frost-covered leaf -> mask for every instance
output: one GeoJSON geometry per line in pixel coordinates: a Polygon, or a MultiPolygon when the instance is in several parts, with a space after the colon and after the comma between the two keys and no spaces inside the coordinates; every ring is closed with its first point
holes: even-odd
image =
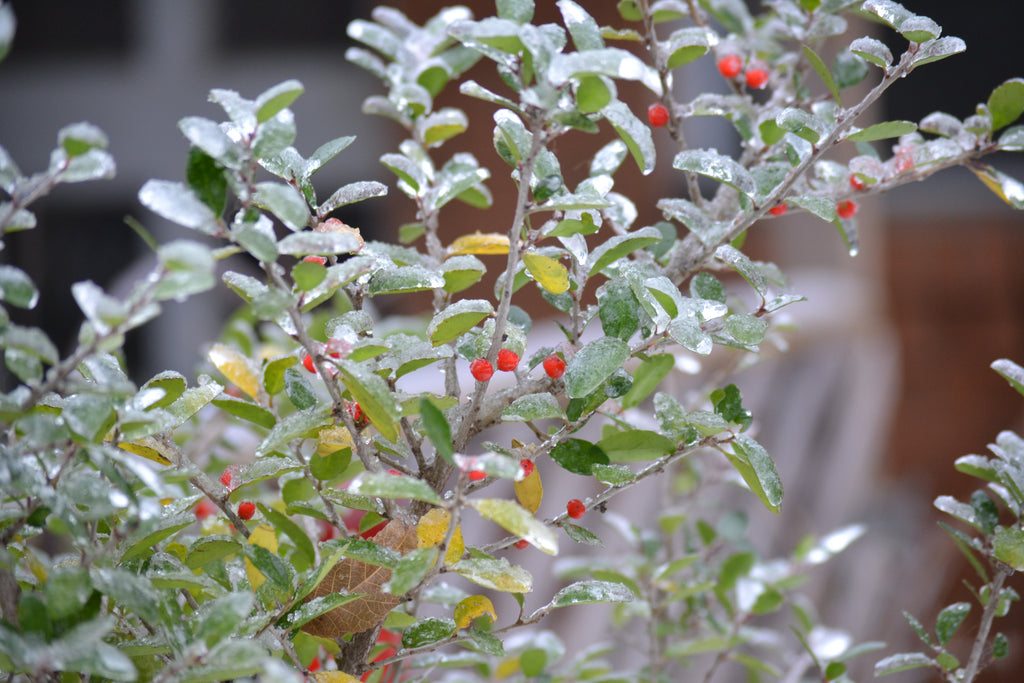
{"type": "Polygon", "coordinates": [[[220,230],[217,216],[194,192],[183,183],[163,180],[148,180],[138,192],[139,202],[160,216],[185,227],[197,230],[206,234],[217,234],[220,230]]]}
{"type": "Polygon", "coordinates": [[[877,677],[899,672],[927,666],[934,666],[934,661],[926,655],[921,653],[904,653],[890,656],[876,663],[874,669],[874,675],[877,677]]]}
{"type": "Polygon", "coordinates": [[[652,172],[656,161],[656,153],[652,135],[649,127],[639,120],[624,103],[616,100],[603,108],[602,114],[609,122],[626,145],[642,173],[646,175],[652,172]]]}
{"type": "Polygon", "coordinates": [[[470,505],[475,508],[481,516],[497,524],[512,534],[526,540],[532,545],[549,555],[557,554],[558,545],[557,538],[552,530],[534,517],[531,513],[514,501],[503,499],[493,498],[469,501],[470,505]]]}
{"type": "Polygon", "coordinates": [[[749,172],[731,157],[719,153],[713,149],[696,149],[681,151],[673,160],[673,168],[702,175],[733,187],[749,197],[755,193],[755,183],[749,172]]]}
{"type": "Polygon", "coordinates": [[[255,101],[257,123],[263,123],[271,119],[288,106],[304,92],[304,86],[298,80],[290,79],[270,88],[259,95],[255,101]]]}
{"type": "Polygon", "coordinates": [[[502,413],[502,419],[506,421],[531,421],[545,419],[565,419],[565,414],[557,400],[553,395],[547,392],[540,392],[519,397],[508,406],[502,413]]]}
{"type": "Polygon", "coordinates": [[[553,609],[582,604],[605,603],[619,603],[632,602],[635,598],[633,591],[621,583],[596,580],[584,580],[569,585],[559,590],[544,609],[553,609]]]}
{"type": "Polygon", "coordinates": [[[532,590],[533,580],[528,571],[521,567],[510,564],[507,559],[474,558],[460,561],[453,568],[459,575],[483,587],[498,591],[514,593],[527,593],[532,590]]]}
{"type": "Polygon", "coordinates": [[[577,352],[566,367],[565,382],[567,395],[571,398],[581,398],[590,394],[601,386],[629,357],[629,347],[623,340],[613,337],[605,337],[589,343],[577,352]]]}
{"type": "Polygon", "coordinates": [[[435,314],[427,328],[427,334],[434,346],[438,346],[454,340],[474,327],[483,320],[493,314],[493,308],[489,301],[481,299],[462,299],[435,314]]]}
{"type": "Polygon", "coordinates": [[[317,208],[318,215],[322,217],[342,206],[362,201],[371,198],[385,196],[388,191],[387,186],[375,181],[361,181],[345,185],[337,190],[317,208]]]}
{"type": "Polygon", "coordinates": [[[257,184],[254,198],[255,203],[272,213],[293,231],[299,231],[306,227],[310,218],[310,211],[303,196],[292,185],[271,181],[265,181],[257,184]]]}
{"type": "Polygon", "coordinates": [[[348,488],[348,492],[369,496],[401,499],[406,498],[427,502],[436,505],[440,505],[441,501],[438,495],[426,482],[414,477],[383,472],[363,472],[352,481],[348,488]]]}
{"type": "Polygon", "coordinates": [[[850,46],[850,51],[869,62],[884,69],[888,67],[893,61],[892,53],[884,43],[876,39],[867,37],[863,37],[854,40],[850,46]]]}
{"type": "Polygon", "coordinates": [[[762,446],[748,436],[740,434],[735,436],[732,442],[732,454],[726,454],[731,462],[752,490],[762,501],[769,510],[777,513],[783,497],[782,483],[772,458],[762,446]]]}

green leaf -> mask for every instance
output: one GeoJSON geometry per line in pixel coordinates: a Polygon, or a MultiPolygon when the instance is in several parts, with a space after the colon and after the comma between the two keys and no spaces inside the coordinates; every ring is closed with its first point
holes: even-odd
{"type": "Polygon", "coordinates": [[[655,432],[644,430],[626,430],[614,432],[602,439],[596,444],[608,457],[613,462],[631,462],[653,460],[672,453],[676,450],[676,443],[670,439],[655,432]]]}
{"type": "Polygon", "coordinates": [[[549,392],[539,392],[522,396],[513,401],[502,413],[502,421],[518,421],[522,422],[546,419],[565,419],[565,414],[557,399],[549,392]]]}
{"type": "Polygon", "coordinates": [[[456,625],[453,619],[432,617],[419,620],[405,629],[402,634],[402,646],[409,649],[427,646],[450,637],[456,632],[456,625]]]}
{"type": "Polygon", "coordinates": [[[562,527],[570,539],[579,544],[590,545],[597,547],[605,547],[601,539],[584,527],[566,522],[563,522],[562,527]]]}
{"type": "Polygon", "coordinates": [[[438,454],[448,462],[453,463],[454,452],[449,424],[443,413],[430,401],[425,398],[420,398],[419,408],[425,434],[434,446],[438,454]]]}
{"type": "Polygon", "coordinates": [[[628,467],[623,465],[610,465],[594,464],[592,468],[593,475],[597,481],[608,486],[619,486],[627,484],[635,480],[636,476],[632,470],[628,467]]]}
{"type": "Polygon", "coordinates": [[[583,580],[569,585],[559,590],[544,609],[553,609],[582,604],[607,603],[622,603],[631,602],[636,598],[631,590],[621,583],[593,580],[583,580]]]}
{"type": "Polygon", "coordinates": [[[339,365],[340,375],[345,386],[373,424],[384,437],[393,443],[397,443],[399,434],[397,424],[401,418],[401,408],[395,396],[384,379],[364,367],[349,360],[343,360],[339,365]]]}
{"type": "Polygon", "coordinates": [[[630,354],[628,345],[620,339],[613,337],[604,337],[589,343],[577,352],[567,366],[564,379],[567,395],[571,398],[581,398],[589,395],[601,386],[628,359],[630,354]]]}
{"type": "Polygon", "coordinates": [[[836,206],[835,201],[827,197],[812,195],[802,195],[804,196],[788,197],[786,202],[803,209],[827,222],[832,223],[837,219],[836,206]]]}
{"type": "Polygon", "coordinates": [[[513,535],[525,540],[545,553],[551,555],[556,555],[558,548],[557,538],[552,529],[535,518],[531,513],[516,502],[511,500],[494,498],[490,499],[470,500],[469,504],[476,509],[481,516],[497,524],[513,535]]]}
{"type": "Polygon", "coordinates": [[[778,512],[783,496],[783,487],[773,460],[764,448],[750,437],[740,434],[735,437],[732,442],[733,454],[726,454],[730,461],[753,491],[771,511],[778,512]]]}
{"type": "Polygon", "coordinates": [[[180,301],[184,297],[212,289],[216,283],[215,274],[216,260],[210,248],[203,244],[188,240],[177,240],[160,245],[157,250],[157,258],[165,271],[154,292],[157,299],[174,299],[180,301]]]}
{"type": "Polygon", "coordinates": [[[600,272],[623,257],[639,249],[661,242],[663,238],[662,233],[656,227],[648,226],[635,231],[621,235],[615,235],[596,247],[591,253],[588,259],[588,275],[592,276],[600,272]]]}
{"type": "Polygon", "coordinates": [[[425,482],[412,476],[396,475],[384,472],[363,472],[350,483],[348,489],[350,493],[376,497],[393,498],[406,498],[418,500],[436,505],[441,505],[441,500],[437,493],[425,482]]]}
{"type": "Polygon", "coordinates": [[[667,69],[674,69],[695,60],[707,53],[710,48],[706,30],[699,27],[687,27],[673,32],[664,45],[667,56],[667,69]]]}
{"type": "Polygon", "coordinates": [[[1024,111],[1024,78],[1013,78],[1004,82],[994,89],[988,98],[987,105],[992,117],[992,131],[998,130],[1016,121],[1024,111]]]}
{"type": "Polygon", "coordinates": [[[198,569],[210,563],[241,552],[241,544],[236,539],[223,535],[216,535],[197,538],[190,547],[184,563],[190,569],[198,569]]]}
{"type": "Polygon", "coordinates": [[[812,48],[804,44],[803,51],[809,62],[821,79],[829,91],[836,103],[840,103],[840,97],[839,90],[831,73],[823,61],[812,48]]]}
{"type": "Polygon", "coordinates": [[[267,429],[272,429],[276,423],[276,418],[273,413],[258,405],[242,399],[230,397],[212,399],[212,404],[227,413],[267,429]]]}
{"type": "Polygon", "coordinates": [[[966,618],[970,611],[971,607],[970,603],[963,602],[959,602],[948,606],[941,610],[936,621],[936,635],[940,645],[944,645],[949,641],[966,618]]]}
{"type": "Polygon", "coordinates": [[[556,87],[568,82],[571,78],[580,74],[591,74],[641,82],[659,97],[662,93],[661,83],[655,70],[636,56],[629,52],[620,48],[606,48],[592,49],[584,51],[556,54],[552,60],[547,75],[548,81],[556,87]]]}
{"type": "Polygon", "coordinates": [[[274,86],[260,94],[255,101],[257,123],[264,123],[292,104],[296,98],[304,92],[304,86],[298,80],[290,79],[274,86]]]}
{"type": "Polygon", "coordinates": [[[743,407],[741,394],[739,388],[733,383],[721,389],[716,389],[710,396],[715,412],[728,421],[742,426],[742,431],[747,429],[752,423],[752,416],[751,411],[743,407]]]}
{"type": "Polygon", "coordinates": [[[481,260],[474,256],[466,254],[448,258],[442,265],[441,270],[445,281],[444,290],[450,293],[456,293],[466,289],[480,280],[486,271],[486,268],[481,260]]]}
{"type": "Polygon", "coordinates": [[[694,173],[708,177],[732,187],[749,197],[755,194],[755,184],[753,178],[745,168],[729,156],[720,154],[715,149],[694,149],[680,152],[675,157],[672,165],[675,169],[694,173]]]}
{"type": "Polygon", "coordinates": [[[626,104],[616,100],[604,107],[602,113],[628,148],[641,172],[646,176],[653,171],[656,160],[656,152],[650,128],[634,115],[626,104]]]}
{"type": "Polygon", "coordinates": [[[735,340],[741,344],[753,347],[763,341],[768,325],[766,320],[752,315],[742,314],[732,314],[725,319],[725,331],[735,340]]]}
{"type": "Polygon", "coordinates": [[[270,432],[256,448],[256,457],[262,457],[268,455],[294,439],[302,437],[309,432],[328,423],[330,419],[330,405],[317,405],[307,409],[292,413],[283,418],[272,428],[270,432]]]}
{"type": "Polygon", "coordinates": [[[529,593],[532,589],[532,577],[529,572],[521,567],[512,565],[504,558],[497,559],[489,558],[474,558],[462,560],[451,568],[461,576],[483,587],[499,591],[513,593],[529,593]]]}
{"type": "Polygon", "coordinates": [[[1024,368],[1007,359],[999,359],[991,364],[991,368],[1001,375],[1019,394],[1024,395],[1024,368]]]}
{"type": "Polygon", "coordinates": [[[401,267],[386,267],[376,271],[371,277],[368,289],[369,296],[376,296],[386,294],[401,294],[429,290],[443,287],[445,283],[444,278],[439,271],[416,265],[409,265],[401,267]]]}
{"type": "Polygon", "coordinates": [[[310,217],[310,211],[303,196],[292,185],[271,181],[265,181],[256,184],[254,198],[254,202],[259,206],[271,212],[292,231],[301,231],[308,224],[310,217]]]}
{"type": "Polygon", "coordinates": [[[874,676],[879,677],[894,673],[934,665],[934,661],[929,657],[921,653],[903,653],[887,657],[875,664],[874,669],[874,676]]]}
{"type": "Polygon", "coordinates": [[[993,539],[993,551],[996,558],[1019,571],[1024,569],[1024,530],[1017,527],[1000,527],[996,529],[993,539]]]}
{"type": "Polygon", "coordinates": [[[64,150],[69,158],[81,155],[92,149],[106,149],[109,141],[105,133],[99,128],[93,124],[84,121],[63,126],[58,132],[58,143],[64,150]]]}
{"type": "Polygon", "coordinates": [[[881,68],[885,69],[892,63],[893,59],[892,53],[884,43],[876,39],[867,37],[863,37],[855,40],[851,43],[850,48],[851,52],[871,63],[881,68]]]}
{"type": "Polygon", "coordinates": [[[438,547],[424,547],[405,554],[394,569],[391,578],[385,587],[387,591],[397,596],[404,595],[417,586],[437,561],[439,551],[438,547]]]}
{"type": "Polygon", "coordinates": [[[317,209],[317,214],[322,217],[341,207],[371,198],[386,196],[388,191],[387,185],[374,181],[358,181],[343,186],[330,195],[317,209]]]}
{"type": "Polygon", "coordinates": [[[434,346],[438,346],[453,341],[474,327],[484,319],[493,314],[493,307],[488,301],[481,299],[462,299],[434,315],[427,329],[427,334],[434,346]]]}
{"type": "Polygon", "coordinates": [[[609,465],[610,461],[609,457],[599,446],[581,439],[569,438],[557,445],[551,450],[550,457],[564,469],[573,473],[585,476],[592,476],[594,464],[609,465]]]}
{"type": "Polygon", "coordinates": [[[640,306],[628,282],[619,278],[610,280],[599,288],[597,294],[599,315],[605,335],[626,341],[638,331],[640,322],[639,315],[640,306]]]}
{"type": "Polygon", "coordinates": [[[0,300],[17,307],[28,309],[33,309],[38,301],[39,293],[30,277],[21,269],[11,265],[0,264],[0,300]]]}
{"type": "Polygon", "coordinates": [[[917,68],[922,65],[934,62],[965,51],[967,46],[962,39],[951,36],[947,36],[938,39],[929,41],[921,45],[920,48],[914,57],[913,67],[917,68]]]}
{"type": "Polygon", "coordinates": [[[844,139],[855,142],[867,142],[884,139],[894,138],[917,131],[917,124],[910,121],[889,121],[870,126],[849,135],[844,139]]]}
{"type": "Polygon", "coordinates": [[[188,185],[200,200],[209,207],[216,216],[222,216],[227,204],[227,180],[224,171],[212,157],[197,147],[192,147],[190,151],[186,168],[186,180],[188,185]]]}
{"type": "Polygon", "coordinates": [[[158,215],[180,225],[211,235],[219,233],[218,217],[202,199],[183,183],[163,180],[148,180],[138,192],[138,199],[145,206],[158,215]]]}

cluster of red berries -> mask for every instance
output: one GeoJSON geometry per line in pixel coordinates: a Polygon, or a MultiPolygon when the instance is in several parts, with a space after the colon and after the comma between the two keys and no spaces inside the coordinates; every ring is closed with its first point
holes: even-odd
{"type": "MultiPolygon", "coordinates": [[[[721,75],[727,79],[731,80],[737,78],[743,71],[743,60],[737,55],[732,54],[722,57],[717,63],[717,67],[721,75]]],[[[747,70],[744,75],[745,82],[748,87],[754,89],[760,89],[764,88],[768,81],[769,75],[765,69],[759,67],[755,67],[747,70]]]]}
{"type": "MultiPolygon", "coordinates": [[[[490,380],[494,373],[494,368],[488,360],[479,357],[470,364],[470,371],[475,380],[482,382],[486,382],[490,380]]],[[[512,372],[517,368],[520,360],[519,356],[513,351],[509,349],[501,349],[498,354],[497,359],[497,369],[504,372],[512,372]]]]}

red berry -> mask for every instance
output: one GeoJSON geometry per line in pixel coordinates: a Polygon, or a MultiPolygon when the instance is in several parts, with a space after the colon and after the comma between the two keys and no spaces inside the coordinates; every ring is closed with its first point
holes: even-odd
{"type": "Polygon", "coordinates": [[[753,89],[760,89],[764,87],[768,80],[768,73],[762,69],[756,68],[748,71],[745,76],[746,84],[753,89]]]}
{"type": "Polygon", "coordinates": [[[310,663],[307,668],[308,671],[312,673],[317,671],[322,667],[318,658],[314,658],[310,663]]]}
{"type": "Polygon", "coordinates": [[[648,118],[651,125],[655,127],[663,127],[670,121],[670,115],[668,110],[662,103],[654,103],[648,109],[648,118]]]}
{"type": "Polygon", "coordinates": [[[852,188],[857,191],[863,190],[866,186],[864,182],[855,174],[851,174],[849,179],[849,183],[852,188]]]}
{"type": "Polygon", "coordinates": [[[473,470],[468,473],[468,478],[472,481],[479,481],[484,479],[488,476],[485,472],[478,470],[473,470]]]}
{"type": "Polygon", "coordinates": [[[347,405],[347,409],[353,421],[354,425],[357,429],[363,429],[369,425],[369,418],[359,405],[358,403],[353,402],[347,405]]]}
{"type": "Polygon", "coordinates": [[[306,354],[302,362],[303,366],[311,373],[316,373],[316,368],[313,361],[312,357],[308,354],[306,354]]]}
{"type": "Polygon", "coordinates": [[[529,476],[535,471],[535,466],[532,460],[525,458],[521,460],[520,465],[524,473],[524,478],[529,476]]]}
{"type": "Polygon", "coordinates": [[[576,499],[568,500],[567,507],[567,513],[570,518],[577,519],[581,518],[586,513],[586,507],[580,500],[576,499]]]}
{"type": "Polygon", "coordinates": [[[317,255],[310,255],[303,258],[303,262],[313,262],[325,265],[327,260],[326,257],[317,255]]]}
{"type": "Polygon", "coordinates": [[[742,59],[737,55],[728,55],[717,61],[717,66],[722,76],[728,79],[732,79],[739,75],[742,69],[743,65],[742,59]]]}
{"type": "Polygon", "coordinates": [[[774,206],[767,211],[774,216],[781,216],[785,214],[788,209],[787,205],[784,203],[774,206]]]}
{"type": "Polygon", "coordinates": [[[514,544],[514,547],[519,550],[522,550],[529,547],[529,542],[524,539],[521,539],[514,544]]]}
{"type": "Polygon", "coordinates": [[[484,382],[488,381],[493,376],[494,368],[487,360],[481,358],[473,361],[470,366],[470,370],[472,375],[477,381],[484,382]]]}
{"type": "Polygon", "coordinates": [[[244,520],[249,520],[254,516],[256,509],[255,503],[246,501],[239,504],[238,509],[238,516],[244,520]]]}
{"type": "Polygon", "coordinates": [[[217,507],[207,498],[203,498],[197,504],[194,511],[196,518],[201,521],[217,512],[217,507]]]}
{"type": "Polygon", "coordinates": [[[542,365],[544,370],[549,377],[556,379],[560,377],[564,374],[566,367],[565,361],[559,356],[553,354],[544,359],[542,365]]]}
{"type": "Polygon", "coordinates": [[[501,349],[498,354],[497,361],[497,368],[502,371],[507,372],[514,371],[518,365],[520,358],[515,352],[509,349],[501,349]]]}
{"type": "Polygon", "coordinates": [[[849,200],[845,200],[838,203],[836,207],[837,214],[843,219],[851,219],[857,212],[859,207],[856,202],[849,200]]]}
{"type": "Polygon", "coordinates": [[[227,469],[225,469],[220,476],[219,481],[226,487],[230,487],[232,479],[232,473],[227,469]]]}

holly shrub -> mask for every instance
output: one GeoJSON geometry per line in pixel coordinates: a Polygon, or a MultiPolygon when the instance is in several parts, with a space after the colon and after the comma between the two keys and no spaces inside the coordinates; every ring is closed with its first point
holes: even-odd
{"type": "MultiPolygon", "coordinates": [[[[744,366],[764,347],[780,347],[779,313],[800,301],[777,266],[751,259],[742,251],[746,231],[803,211],[832,226],[852,255],[858,250],[856,208],[865,198],[964,164],[1005,203],[1024,208],[1024,186],[980,160],[993,152],[1024,150],[1024,79],[1007,80],[963,120],[938,111],[921,120],[866,123],[865,114],[891,85],[965,49],[964,42],[891,0],[774,0],[756,17],[738,0],[621,0],[617,25],[600,27],[578,1],[557,0],[562,23],[535,25],[533,0],[496,0],[496,16],[476,19],[462,6],[443,9],[421,27],[386,6],[349,25],[349,59],[382,82],[363,110],[392,120],[405,139],[380,159],[394,182],[360,181],[318,197],[312,177],[355,141],[342,135],[304,154],[293,146],[297,121],[289,108],[304,86],[290,79],[250,98],[224,88],[209,92],[224,121],[186,115],[178,126],[190,144],[185,179],[147,181],[137,197],[152,212],[202,236],[153,246],[158,265],[122,299],[85,280],[70,289],[84,317],[75,348],[64,356],[42,330],[17,324],[0,308],[0,340],[10,381],[1,396],[0,669],[30,680],[203,681],[241,678],[396,681],[432,680],[663,681],[744,668],[752,679],[850,681],[846,662],[883,645],[859,644],[816,618],[797,593],[803,574],[852,543],[864,530],[853,525],[799,545],[787,558],[762,557],[722,522],[728,512],[705,504],[709,487],[726,481],[745,489],[771,513],[783,505],[783,483],[735,384],[716,373],[680,374],[709,355],[744,366]],[[124,335],[160,315],[162,305],[222,285],[238,295],[240,308],[208,348],[205,372],[193,383],[175,369],[135,382],[124,370],[124,335]],[[610,602],[613,625],[644,644],[619,670],[615,640],[568,652],[560,633],[543,628],[551,612],[610,602]],[[417,220],[398,229],[400,244],[371,241],[333,215],[341,206],[385,196],[413,202],[417,220]],[[674,179],[681,194],[655,200],[664,221],[638,226],[636,199],[614,191],[620,165],[674,179]],[[568,555],[621,534],[632,553],[547,565],[564,587],[538,595],[523,554],[568,555]],[[459,147],[468,115],[434,100],[445,90],[490,103],[493,150],[459,147]],[[672,504],[655,520],[628,519],[615,500],[623,492],[668,478],[672,504]],[[735,130],[736,154],[700,147],[684,137],[684,120],[723,117],[735,130]],[[588,150],[589,172],[569,185],[553,146],[564,137],[583,150],[597,130],[614,137],[588,150]],[[431,308],[419,317],[385,322],[374,315],[374,297],[417,292],[431,308]],[[439,229],[452,202],[475,206],[489,229],[442,240],[439,229]],[[562,338],[545,347],[533,340],[523,296],[541,297],[562,338]],[[678,100],[672,83],[699,62],[722,83],[721,91],[678,100]],[[544,477],[561,468],[588,485],[547,493],[554,516],[540,517],[544,477]],[[480,60],[501,76],[496,91],[462,77],[480,60]],[[623,79],[643,85],[649,101],[625,102],[617,94],[623,79]],[[651,127],[674,142],[674,157],[657,161],[651,127]],[[492,191],[515,195],[511,214],[491,215],[492,191]],[[240,254],[252,268],[220,272],[223,259],[240,254]],[[898,49],[864,34],[869,19],[898,49]],[[494,607],[499,593],[510,594],[519,608],[494,607]],[[686,395],[666,390],[673,377],[686,395]]],[[[967,503],[943,496],[935,504],[959,522],[948,530],[980,576],[972,595],[981,608],[969,652],[956,656],[948,643],[972,604],[950,604],[931,628],[907,615],[924,651],[884,657],[876,674],[930,666],[939,678],[967,682],[1009,647],[992,626],[1018,596],[1005,582],[1024,563],[1024,439],[1004,432],[991,447],[995,457],[966,456],[955,466],[985,484],[967,503]]],[[[0,226],[4,233],[36,227],[30,205],[58,185],[111,177],[115,169],[104,132],[86,122],[63,127],[45,170],[25,176],[0,147],[0,226]]],[[[39,292],[24,271],[0,264],[0,296],[5,307],[34,308],[39,292]]],[[[1024,394],[1024,369],[1001,360],[995,368],[1024,394]]],[[[13,11],[0,5],[3,53],[14,31],[13,11]]]]}

